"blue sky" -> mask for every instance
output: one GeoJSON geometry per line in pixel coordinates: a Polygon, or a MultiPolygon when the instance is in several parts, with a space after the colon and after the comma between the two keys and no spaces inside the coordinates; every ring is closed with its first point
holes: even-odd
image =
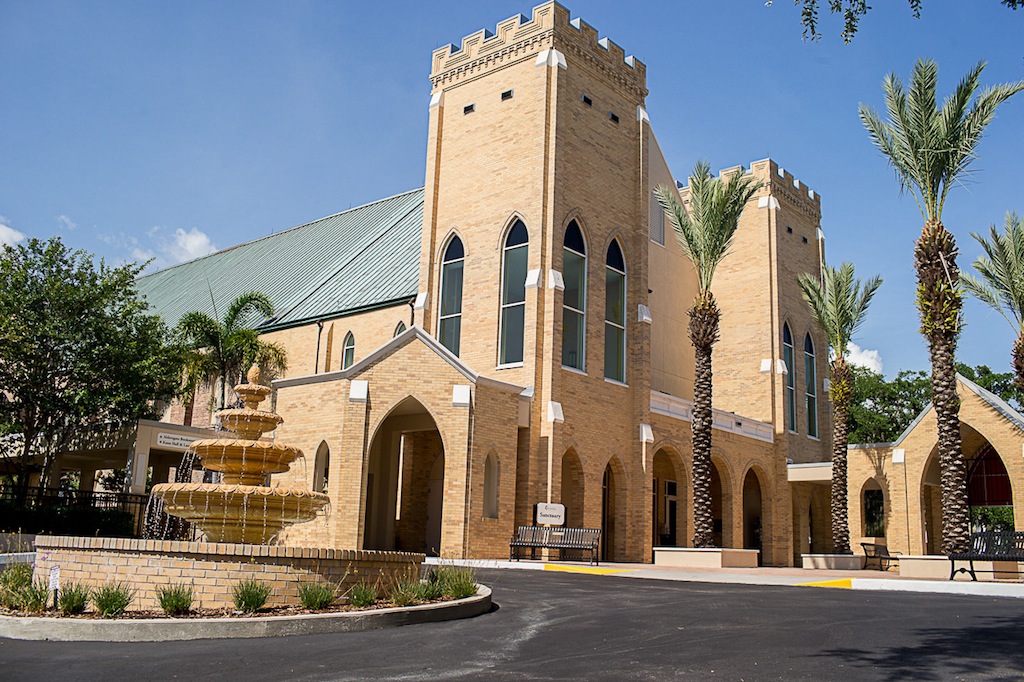
{"type": "MultiPolygon", "coordinates": [[[[0,240],[59,235],[69,244],[115,261],[154,257],[161,267],[423,185],[431,50],[520,12],[529,14],[533,4],[506,0],[450,0],[442,2],[94,1],[0,0],[0,240]]],[[[661,2],[577,0],[567,7],[648,65],[648,110],[665,155],[680,180],[703,157],[718,169],[770,156],[821,195],[828,261],[853,260],[860,275],[880,274],[885,280],[856,343],[879,353],[886,374],[929,366],[914,307],[913,244],[923,222],[912,198],[900,195],[892,172],[871,145],[856,115],[860,101],[881,108],[881,79],[890,70],[906,78],[918,56],[937,59],[944,93],[978,60],[986,59],[985,84],[1024,79],[1024,11],[1010,11],[994,0],[924,0],[923,17],[915,21],[902,0],[877,2],[852,45],[842,44],[840,18],[822,14],[820,43],[802,41],[798,7],[788,0],[681,0],[661,2]]],[[[972,178],[950,194],[943,220],[961,246],[960,265],[966,267],[980,251],[968,234],[1002,222],[1008,209],[1024,214],[1024,94],[1004,104],[979,151],[972,178]]],[[[1002,318],[972,301],[968,303],[959,359],[1008,372],[1013,332],[1002,318]]]]}

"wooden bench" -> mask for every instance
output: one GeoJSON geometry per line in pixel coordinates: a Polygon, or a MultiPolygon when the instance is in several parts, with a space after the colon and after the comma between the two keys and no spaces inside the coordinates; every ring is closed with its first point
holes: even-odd
{"type": "Polygon", "coordinates": [[[970,573],[972,580],[977,581],[973,561],[1000,561],[1017,562],[1024,561],[1024,531],[988,531],[971,534],[970,551],[950,554],[951,567],[950,580],[954,579],[956,573],[970,573]],[[969,567],[956,568],[956,561],[969,561],[969,567]]]}
{"type": "Polygon", "coordinates": [[[886,545],[871,543],[860,543],[864,551],[865,557],[865,570],[873,560],[877,561],[881,571],[887,571],[891,565],[899,561],[899,552],[890,553],[886,545]]]}
{"type": "Polygon", "coordinates": [[[510,541],[510,560],[519,560],[522,550],[529,549],[531,557],[536,559],[536,549],[556,549],[565,552],[576,551],[589,553],[591,565],[596,565],[599,561],[599,544],[601,531],[598,529],[543,526],[519,526],[510,541]]]}

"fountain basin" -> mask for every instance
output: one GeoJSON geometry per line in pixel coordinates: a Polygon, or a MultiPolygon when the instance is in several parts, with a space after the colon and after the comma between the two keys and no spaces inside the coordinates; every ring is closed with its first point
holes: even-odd
{"type": "Polygon", "coordinates": [[[153,486],[152,496],[162,502],[164,511],[171,515],[185,519],[201,529],[209,542],[267,544],[285,527],[311,520],[329,504],[329,496],[298,488],[196,483],[172,483],[153,486]]]}
{"type": "Polygon", "coordinates": [[[283,418],[274,413],[260,410],[245,408],[234,408],[217,411],[217,416],[220,420],[221,425],[227,430],[237,433],[239,438],[253,440],[258,439],[262,433],[273,431],[283,422],[283,418]]]}
{"type": "Polygon", "coordinates": [[[201,461],[204,468],[223,473],[223,483],[253,486],[262,486],[266,481],[266,475],[288,471],[290,464],[302,455],[301,449],[268,441],[227,439],[207,439],[194,442],[192,448],[201,461]]]}

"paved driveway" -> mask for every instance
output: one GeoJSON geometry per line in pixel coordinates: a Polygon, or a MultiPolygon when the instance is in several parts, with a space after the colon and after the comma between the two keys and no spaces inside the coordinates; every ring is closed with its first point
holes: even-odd
{"type": "Polygon", "coordinates": [[[725,680],[1020,679],[1024,670],[1024,600],[925,594],[879,593],[833,589],[682,583],[554,572],[504,570],[479,572],[480,580],[493,587],[497,609],[476,619],[368,632],[272,639],[130,644],[54,643],[0,640],[0,680],[119,680],[123,679],[338,680],[376,678],[414,680],[469,679],[720,679],[725,680]]]}

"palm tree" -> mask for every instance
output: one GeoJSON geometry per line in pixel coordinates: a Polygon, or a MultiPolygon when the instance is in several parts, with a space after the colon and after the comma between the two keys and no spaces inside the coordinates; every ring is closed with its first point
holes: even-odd
{"type": "Polygon", "coordinates": [[[667,213],[683,252],[692,263],[697,274],[698,288],[694,302],[689,311],[689,337],[695,349],[694,404],[692,426],[693,480],[695,522],[693,547],[713,547],[713,524],[711,504],[712,378],[712,350],[719,337],[720,312],[711,289],[714,273],[731,246],[744,205],[763,185],[751,176],[738,172],[726,179],[714,178],[706,161],[696,163],[689,181],[689,206],[685,207],[678,201],[674,188],[659,186],[654,190],[658,201],[667,213]]]}
{"type": "Polygon", "coordinates": [[[1002,315],[1016,332],[1017,337],[1012,350],[1012,362],[1017,387],[1024,390],[1024,221],[1011,211],[1005,218],[1005,232],[999,233],[995,225],[990,226],[990,240],[976,233],[970,233],[981,245],[986,254],[976,259],[973,266],[980,277],[962,274],[961,282],[967,291],[1002,315]]]}
{"type": "Polygon", "coordinates": [[[190,395],[201,382],[213,385],[220,379],[219,408],[226,407],[226,387],[242,380],[245,370],[255,362],[265,371],[280,372],[287,368],[285,349],[275,343],[268,343],[261,340],[257,331],[244,325],[253,315],[271,316],[275,313],[271,300],[264,294],[254,291],[239,296],[231,303],[221,322],[203,312],[193,311],[184,315],[176,327],[184,346],[190,350],[185,367],[185,393],[190,395]]]}
{"type": "Polygon", "coordinates": [[[955,350],[961,327],[962,298],[956,261],[957,249],[953,235],[944,228],[941,218],[946,196],[952,185],[963,180],[985,128],[992,120],[998,105],[1024,88],[1024,81],[985,88],[975,97],[984,61],[973,67],[939,108],[936,97],[937,65],[931,60],[918,60],[913,70],[908,91],[898,77],[891,73],[882,81],[889,121],[883,121],[871,107],[860,105],[860,117],[872,140],[893,167],[902,190],[911,192],[926,222],[914,248],[917,278],[917,300],[922,332],[929,344],[933,400],[938,426],[938,447],[943,505],[943,553],[966,550],[970,538],[965,463],[961,448],[956,387],[955,350]]]}
{"type": "Polygon", "coordinates": [[[864,283],[854,277],[854,264],[845,261],[838,269],[824,266],[821,281],[807,274],[798,275],[798,282],[814,317],[825,333],[833,353],[830,363],[830,377],[829,396],[833,406],[832,480],[831,503],[833,550],[836,554],[851,554],[847,499],[847,451],[849,427],[848,421],[853,385],[853,374],[845,358],[849,343],[863,321],[869,304],[882,281],[877,275],[864,283]]]}

